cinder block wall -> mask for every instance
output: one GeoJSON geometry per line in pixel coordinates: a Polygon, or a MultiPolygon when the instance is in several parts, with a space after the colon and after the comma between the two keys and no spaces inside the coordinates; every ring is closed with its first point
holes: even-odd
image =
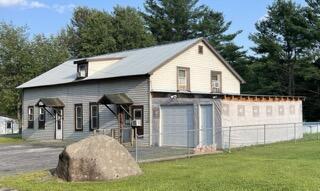
{"type": "Polygon", "coordinates": [[[221,125],[220,132],[221,139],[217,144],[218,148],[239,147],[244,146],[253,145],[298,139],[303,137],[303,128],[302,101],[260,101],[241,101],[221,100],[221,125]],[[231,127],[231,135],[230,131],[229,127],[231,127]],[[268,124],[265,126],[262,124],[268,124]]]}

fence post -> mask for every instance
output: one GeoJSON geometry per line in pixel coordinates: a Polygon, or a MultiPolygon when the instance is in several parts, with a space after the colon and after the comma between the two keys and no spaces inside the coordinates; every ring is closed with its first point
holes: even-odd
{"type": "Polygon", "coordinates": [[[264,124],[264,146],[266,143],[266,124],[264,124]]]}
{"type": "Polygon", "coordinates": [[[227,144],[229,144],[228,148],[229,146],[228,151],[230,154],[231,152],[231,125],[229,128],[229,141],[228,139],[229,143],[227,144]]]}
{"type": "Polygon", "coordinates": [[[135,140],[135,158],[137,163],[138,161],[138,138],[137,135],[138,137],[137,132],[137,128],[134,128],[135,140]]]}
{"type": "Polygon", "coordinates": [[[294,140],[296,144],[296,123],[294,123],[294,140]]]}
{"type": "Polygon", "coordinates": [[[189,143],[190,140],[189,139],[189,129],[187,129],[186,133],[187,131],[187,158],[191,157],[190,156],[190,152],[189,143]]]}
{"type": "Polygon", "coordinates": [[[317,140],[319,140],[319,123],[317,123],[317,140]]]}
{"type": "Polygon", "coordinates": [[[133,127],[131,130],[131,146],[135,145],[134,144],[134,140],[135,132],[133,127]]]}

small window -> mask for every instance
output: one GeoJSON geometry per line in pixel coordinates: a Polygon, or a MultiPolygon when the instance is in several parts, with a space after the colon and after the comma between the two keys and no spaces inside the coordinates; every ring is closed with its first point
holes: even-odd
{"type": "Polygon", "coordinates": [[[137,128],[137,134],[140,136],[144,134],[143,117],[143,106],[133,106],[132,109],[132,114],[133,120],[137,123],[132,126],[137,128]]]}
{"type": "Polygon", "coordinates": [[[95,129],[99,129],[99,105],[96,103],[90,103],[90,130],[93,131],[95,129]]]}
{"type": "Polygon", "coordinates": [[[81,63],[83,64],[78,64],[77,69],[77,78],[86,78],[88,75],[88,64],[86,63],[81,63]]]}
{"type": "Polygon", "coordinates": [[[83,111],[82,104],[75,104],[75,130],[78,131],[82,131],[83,129],[83,111]]]}
{"type": "Polygon", "coordinates": [[[30,129],[34,128],[34,107],[33,106],[29,106],[28,109],[28,128],[30,129]]]}
{"type": "Polygon", "coordinates": [[[222,81],[221,72],[213,71],[211,71],[211,83],[212,93],[222,93],[222,81]]]}
{"type": "Polygon", "coordinates": [[[177,73],[177,90],[180,91],[190,91],[190,70],[189,68],[179,67],[178,66],[177,73]]]}
{"type": "Polygon", "coordinates": [[[41,108],[40,106],[39,111],[38,123],[39,127],[37,128],[41,129],[44,129],[45,127],[45,110],[42,106],[41,108]]]}
{"type": "Polygon", "coordinates": [[[12,129],[13,125],[13,122],[12,121],[8,121],[6,124],[6,128],[8,129],[12,129]]]}
{"type": "Polygon", "coordinates": [[[199,45],[198,48],[198,52],[199,54],[203,54],[203,46],[199,45]]]}

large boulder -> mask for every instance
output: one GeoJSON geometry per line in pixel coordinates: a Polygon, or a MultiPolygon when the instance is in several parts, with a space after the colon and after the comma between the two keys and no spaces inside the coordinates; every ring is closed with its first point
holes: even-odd
{"type": "Polygon", "coordinates": [[[106,180],[110,180],[117,179],[129,176],[138,175],[142,173],[140,168],[131,155],[118,141],[108,136],[104,135],[96,135],[82,140],[78,142],[72,144],[66,147],[63,152],[59,156],[59,161],[55,173],[58,177],[68,181],[85,181],[106,180]]]}

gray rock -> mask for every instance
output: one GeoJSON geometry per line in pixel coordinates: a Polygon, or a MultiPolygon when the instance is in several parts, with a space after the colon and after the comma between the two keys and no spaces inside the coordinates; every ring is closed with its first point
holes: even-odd
{"type": "Polygon", "coordinates": [[[138,175],[142,173],[140,168],[126,148],[121,145],[118,141],[108,136],[104,135],[96,135],[82,140],[78,142],[72,144],[66,147],[63,152],[59,156],[59,161],[55,173],[58,177],[68,181],[84,181],[107,180],[119,179],[124,177],[138,175]]]}

